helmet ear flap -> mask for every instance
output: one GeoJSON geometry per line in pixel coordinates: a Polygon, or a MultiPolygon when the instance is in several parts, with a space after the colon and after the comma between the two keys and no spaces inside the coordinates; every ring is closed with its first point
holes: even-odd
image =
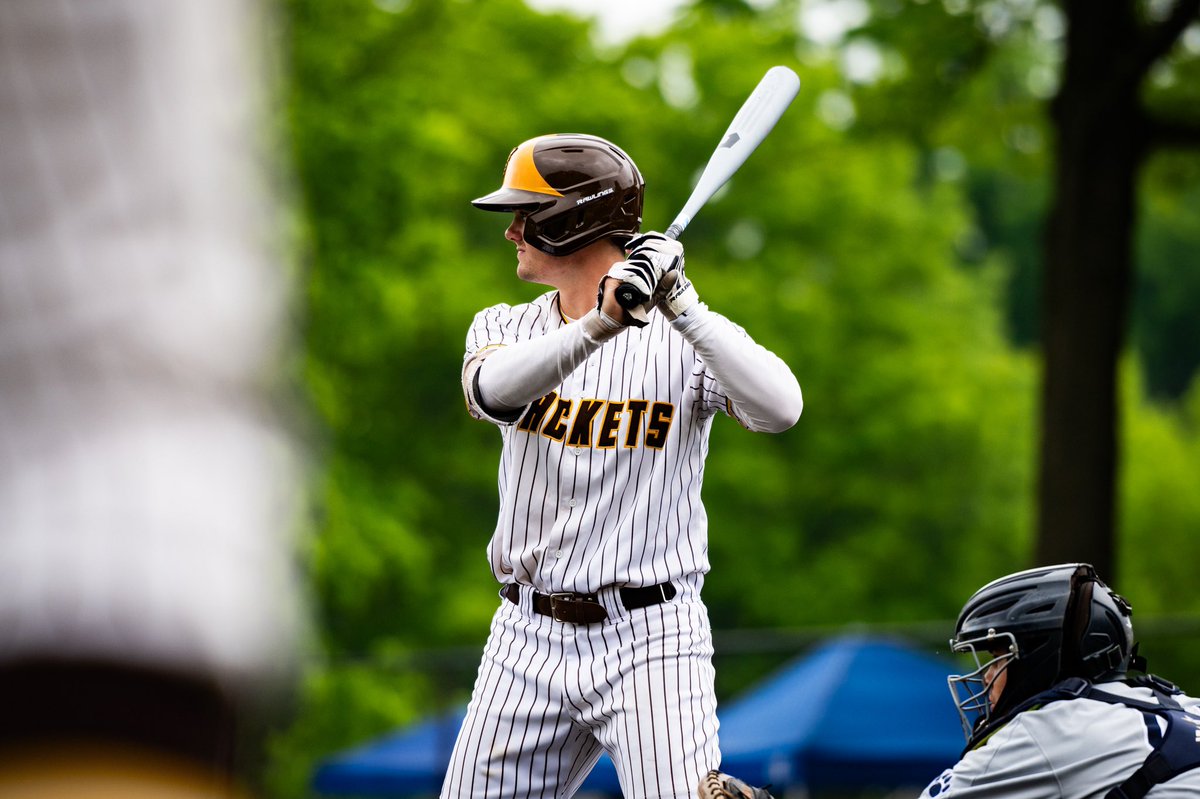
{"type": "Polygon", "coordinates": [[[1093,568],[1082,563],[1071,577],[1070,594],[1064,620],[1063,635],[1059,666],[1059,679],[1075,676],[1087,676],[1081,674],[1083,653],[1083,639],[1087,632],[1091,618],[1093,591],[1098,578],[1093,568]]]}
{"type": "Polygon", "coordinates": [[[1130,620],[1131,608],[1125,600],[1112,592],[1099,578],[1093,568],[1085,564],[1080,566],[1071,579],[1071,595],[1064,620],[1062,653],[1060,659],[1059,678],[1080,677],[1090,680],[1111,678],[1125,673],[1134,654],[1134,642],[1130,620]]]}

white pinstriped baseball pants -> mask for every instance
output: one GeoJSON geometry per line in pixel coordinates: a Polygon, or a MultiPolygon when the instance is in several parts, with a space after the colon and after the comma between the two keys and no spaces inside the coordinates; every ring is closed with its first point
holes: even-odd
{"type": "Polygon", "coordinates": [[[699,576],[693,581],[675,581],[681,592],[670,602],[632,611],[623,609],[614,589],[603,589],[599,596],[610,616],[606,622],[589,625],[571,625],[531,611],[531,590],[522,585],[520,606],[504,599],[495,614],[469,706],[455,746],[441,795],[445,799],[498,797],[557,799],[574,795],[604,750],[614,760],[625,799],[691,798],[703,774],[719,765],[711,631],[706,609],[698,595],[699,576]]]}

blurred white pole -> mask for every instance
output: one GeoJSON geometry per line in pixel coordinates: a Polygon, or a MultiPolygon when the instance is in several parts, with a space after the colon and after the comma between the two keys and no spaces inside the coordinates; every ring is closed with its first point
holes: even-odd
{"type": "Polygon", "coordinates": [[[273,196],[264,97],[262,6],[239,0],[3,0],[0,4],[0,665],[33,657],[101,659],[210,676],[232,686],[253,684],[290,669],[302,617],[292,542],[303,466],[264,386],[280,375],[289,339],[287,266],[281,255],[283,213],[273,196]]]}

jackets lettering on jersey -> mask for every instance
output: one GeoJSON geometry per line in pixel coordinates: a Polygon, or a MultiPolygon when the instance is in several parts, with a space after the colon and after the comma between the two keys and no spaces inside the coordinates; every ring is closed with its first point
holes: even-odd
{"type": "Polygon", "coordinates": [[[573,447],[604,449],[615,449],[618,445],[634,449],[640,445],[659,451],[664,447],[675,415],[675,407],[672,403],[633,399],[617,401],[593,399],[566,399],[552,391],[531,404],[517,425],[517,429],[532,434],[539,434],[573,447]]]}

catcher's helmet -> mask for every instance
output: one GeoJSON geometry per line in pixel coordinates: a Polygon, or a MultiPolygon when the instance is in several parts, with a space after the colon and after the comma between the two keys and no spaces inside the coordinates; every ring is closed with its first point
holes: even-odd
{"type": "Polygon", "coordinates": [[[533,138],[519,145],[508,157],[502,188],[471,202],[476,208],[492,211],[526,211],[523,239],[539,250],[554,256],[567,255],[605,237],[619,237],[621,246],[640,231],[644,182],[635,164],[623,150],[605,139],[585,134],[554,134],[533,138]]]}
{"type": "Polygon", "coordinates": [[[1124,676],[1136,651],[1129,603],[1106,587],[1090,564],[1065,564],[1018,572],[988,583],[970,598],[959,615],[951,649],[975,655],[977,668],[973,673],[949,677],[950,689],[969,739],[1027,699],[1068,678],[1080,677],[1097,682],[1124,676]],[[1000,671],[1005,672],[1006,685],[994,707],[988,698],[991,686],[1000,671]],[[979,655],[994,654],[992,661],[979,655]]]}

